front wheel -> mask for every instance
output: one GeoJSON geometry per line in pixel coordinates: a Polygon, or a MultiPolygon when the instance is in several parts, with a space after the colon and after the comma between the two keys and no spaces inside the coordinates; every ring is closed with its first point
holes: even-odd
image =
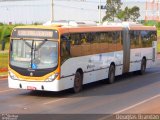
{"type": "Polygon", "coordinates": [[[108,80],[109,85],[110,84],[114,83],[115,79],[115,66],[113,65],[111,65],[109,69],[108,80]]]}
{"type": "Polygon", "coordinates": [[[80,92],[82,89],[82,82],[83,78],[80,72],[76,72],[74,82],[73,92],[76,93],[80,92]]]}

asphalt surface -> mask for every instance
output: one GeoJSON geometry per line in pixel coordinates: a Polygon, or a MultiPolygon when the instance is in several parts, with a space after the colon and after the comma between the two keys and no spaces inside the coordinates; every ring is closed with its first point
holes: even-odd
{"type": "MultiPolygon", "coordinates": [[[[102,82],[98,82],[89,84],[84,86],[84,90],[80,93],[74,95],[70,90],[59,92],[54,92],[32,91],[12,89],[9,89],[7,85],[7,80],[0,80],[0,113],[2,114],[0,117],[1,118],[5,117],[5,114],[20,114],[18,117],[23,120],[23,118],[30,119],[35,119],[64,120],[62,119],[73,120],[77,119],[86,120],[103,120],[110,119],[111,114],[117,114],[140,113],[147,114],[151,113],[160,114],[160,98],[160,64],[158,63],[155,67],[148,69],[144,75],[137,75],[130,73],[126,75],[120,76],[115,79],[117,79],[115,83],[110,85],[102,82]],[[33,115],[27,115],[31,113],[33,115]],[[42,115],[36,115],[40,113],[42,115]]],[[[15,115],[10,117],[16,117],[15,115]]]]}

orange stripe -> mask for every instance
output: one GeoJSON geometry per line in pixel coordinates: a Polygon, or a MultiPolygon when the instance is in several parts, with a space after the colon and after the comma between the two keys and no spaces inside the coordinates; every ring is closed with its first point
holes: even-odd
{"type": "Polygon", "coordinates": [[[156,30],[156,27],[148,26],[132,26],[131,25],[130,30],[156,30]]]}
{"type": "Polygon", "coordinates": [[[7,80],[8,76],[2,76],[4,77],[0,77],[0,80],[7,80]]]}
{"type": "Polygon", "coordinates": [[[88,27],[74,27],[70,28],[66,27],[67,28],[61,27],[57,30],[59,30],[61,34],[66,33],[82,32],[98,32],[103,31],[101,32],[106,31],[121,31],[122,29],[122,27],[112,26],[92,26],[88,27]]]}

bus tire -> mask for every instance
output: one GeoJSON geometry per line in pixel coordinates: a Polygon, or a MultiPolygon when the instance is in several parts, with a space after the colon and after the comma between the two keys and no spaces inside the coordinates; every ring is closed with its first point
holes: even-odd
{"type": "Polygon", "coordinates": [[[75,75],[74,82],[73,92],[76,93],[80,92],[82,89],[82,83],[83,79],[82,75],[78,70],[75,75]]]}
{"type": "Polygon", "coordinates": [[[146,59],[144,57],[141,62],[141,69],[139,70],[139,74],[142,75],[145,73],[146,69],[146,59]]]}
{"type": "Polygon", "coordinates": [[[108,78],[108,83],[110,84],[114,83],[115,79],[115,66],[112,64],[111,64],[109,69],[108,78]]]}

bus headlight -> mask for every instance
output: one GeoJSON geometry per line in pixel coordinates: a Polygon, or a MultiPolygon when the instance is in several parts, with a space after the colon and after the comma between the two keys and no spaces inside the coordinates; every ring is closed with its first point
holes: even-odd
{"type": "Polygon", "coordinates": [[[10,71],[9,70],[9,74],[11,78],[12,79],[17,80],[18,79],[15,74],[10,71]]]}
{"type": "Polygon", "coordinates": [[[55,74],[51,76],[47,79],[46,78],[46,82],[51,82],[55,80],[58,76],[60,74],[56,73],[55,74]]]}

